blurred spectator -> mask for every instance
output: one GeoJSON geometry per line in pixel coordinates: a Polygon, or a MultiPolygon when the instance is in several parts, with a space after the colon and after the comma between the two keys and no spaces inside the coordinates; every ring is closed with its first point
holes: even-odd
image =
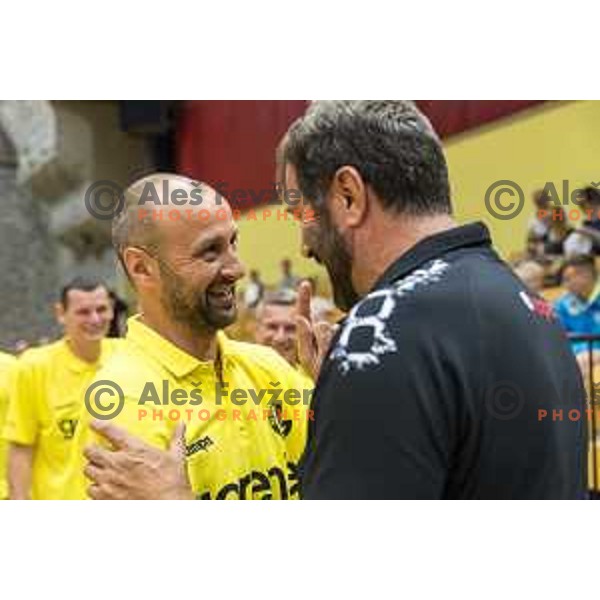
{"type": "Polygon", "coordinates": [[[288,258],[286,258],[281,261],[282,278],[279,285],[279,290],[296,290],[300,279],[292,273],[292,261],[288,258]]]}
{"type": "Polygon", "coordinates": [[[563,256],[565,253],[565,246],[567,239],[573,232],[573,228],[570,226],[563,207],[550,209],[550,219],[548,225],[548,230],[543,241],[543,252],[545,256],[563,256]]]}
{"type": "Polygon", "coordinates": [[[256,342],[273,348],[292,365],[296,366],[297,360],[296,331],[296,300],[294,295],[279,292],[266,295],[256,311],[256,327],[255,334],[256,342]]]}
{"type": "MultiPolygon", "coordinates": [[[[600,286],[598,282],[598,274],[593,257],[587,256],[577,256],[566,260],[561,269],[561,276],[562,284],[568,291],[556,301],[555,308],[557,316],[568,333],[575,334],[600,334],[600,286]]],[[[578,360],[580,367],[585,374],[588,368],[589,358],[587,351],[589,345],[585,342],[573,342],[572,346],[578,360]]],[[[594,355],[594,363],[598,354],[595,346],[594,355]]]]}
{"type": "Polygon", "coordinates": [[[590,255],[600,255],[600,191],[593,187],[589,187],[584,190],[584,200],[582,204],[582,209],[585,213],[586,218],[581,226],[576,229],[565,243],[565,253],[567,256],[590,255]]]}
{"type": "Polygon", "coordinates": [[[515,266],[514,270],[516,274],[526,287],[531,291],[535,293],[540,293],[543,288],[544,281],[545,269],[538,263],[532,260],[528,260],[520,263],[515,266]]]}
{"type": "Polygon", "coordinates": [[[542,190],[537,190],[533,195],[533,200],[535,208],[535,213],[531,218],[528,224],[527,231],[527,251],[530,256],[540,256],[543,252],[543,245],[549,230],[550,223],[548,218],[550,203],[548,195],[542,190]]]}
{"type": "Polygon", "coordinates": [[[249,274],[249,281],[243,296],[244,305],[248,308],[255,308],[259,303],[263,297],[265,289],[265,286],[261,280],[259,271],[255,270],[251,270],[249,274]]]}
{"type": "Polygon", "coordinates": [[[528,255],[533,258],[541,259],[545,257],[553,257],[565,255],[567,238],[573,233],[573,229],[570,225],[563,207],[556,207],[550,204],[546,208],[539,211],[537,217],[537,223],[535,227],[539,234],[543,226],[545,228],[544,232],[539,235],[534,236],[531,233],[528,238],[528,255]]]}

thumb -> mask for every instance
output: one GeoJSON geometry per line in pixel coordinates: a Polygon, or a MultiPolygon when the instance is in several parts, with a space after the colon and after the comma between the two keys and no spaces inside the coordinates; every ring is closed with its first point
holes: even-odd
{"type": "Polygon", "coordinates": [[[314,364],[316,356],[316,342],[311,324],[305,317],[297,316],[296,320],[297,326],[297,344],[298,358],[301,365],[308,373],[312,375],[314,370],[314,364]]]}
{"type": "Polygon", "coordinates": [[[186,426],[184,422],[179,422],[176,426],[171,437],[169,448],[169,453],[170,453],[178,458],[183,462],[185,458],[186,454],[186,449],[185,436],[186,426]]]}

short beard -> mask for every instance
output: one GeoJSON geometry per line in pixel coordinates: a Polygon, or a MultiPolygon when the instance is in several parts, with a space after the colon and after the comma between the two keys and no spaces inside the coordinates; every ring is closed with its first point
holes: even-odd
{"type": "Polygon", "coordinates": [[[317,236],[317,250],[320,260],[324,263],[331,282],[335,304],[341,310],[347,312],[361,299],[356,291],[352,283],[352,266],[353,258],[349,245],[331,221],[327,209],[324,208],[317,236]]]}
{"type": "Polygon", "coordinates": [[[224,313],[214,309],[210,305],[207,298],[207,289],[201,294],[195,293],[185,294],[186,284],[185,279],[177,275],[162,259],[159,264],[163,286],[163,292],[161,303],[172,320],[183,325],[196,332],[217,331],[234,323],[237,317],[237,311],[235,304],[231,313],[224,313]]]}

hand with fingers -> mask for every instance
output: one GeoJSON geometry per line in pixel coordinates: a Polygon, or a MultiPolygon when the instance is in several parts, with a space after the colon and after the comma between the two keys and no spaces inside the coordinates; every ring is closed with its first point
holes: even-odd
{"type": "Polygon", "coordinates": [[[329,347],[335,331],[335,326],[326,321],[313,322],[311,314],[311,287],[309,282],[304,281],[299,284],[297,303],[297,318],[298,356],[301,365],[314,381],[317,379],[323,359],[329,347]]]}
{"type": "Polygon", "coordinates": [[[147,444],[118,427],[105,421],[92,421],[92,429],[113,446],[112,450],[96,445],[86,447],[84,453],[87,463],[83,473],[92,481],[87,493],[93,499],[194,499],[187,475],[185,463],[185,426],[181,423],[177,425],[168,450],[161,450],[147,444]]]}

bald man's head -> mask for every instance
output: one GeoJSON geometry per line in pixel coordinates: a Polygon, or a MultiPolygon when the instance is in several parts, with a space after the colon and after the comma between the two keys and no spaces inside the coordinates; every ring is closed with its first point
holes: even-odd
{"type": "Polygon", "coordinates": [[[123,250],[132,246],[144,248],[154,253],[160,253],[162,236],[166,227],[175,222],[174,213],[179,213],[179,220],[193,219],[195,213],[200,210],[212,212],[220,208],[229,212],[229,205],[216,191],[206,184],[175,173],[157,172],[143,177],[132,183],[124,192],[124,207],[113,219],[112,234],[113,245],[128,277],[127,269],[123,261],[123,250]]]}
{"type": "Polygon", "coordinates": [[[245,272],[237,254],[237,228],[228,203],[209,186],[179,175],[158,172],[138,180],[126,190],[123,210],[115,219],[113,226],[113,242],[126,273],[139,295],[139,300],[145,315],[151,313],[163,323],[178,323],[198,332],[222,328],[232,323],[237,315],[235,285],[245,272]]]}

